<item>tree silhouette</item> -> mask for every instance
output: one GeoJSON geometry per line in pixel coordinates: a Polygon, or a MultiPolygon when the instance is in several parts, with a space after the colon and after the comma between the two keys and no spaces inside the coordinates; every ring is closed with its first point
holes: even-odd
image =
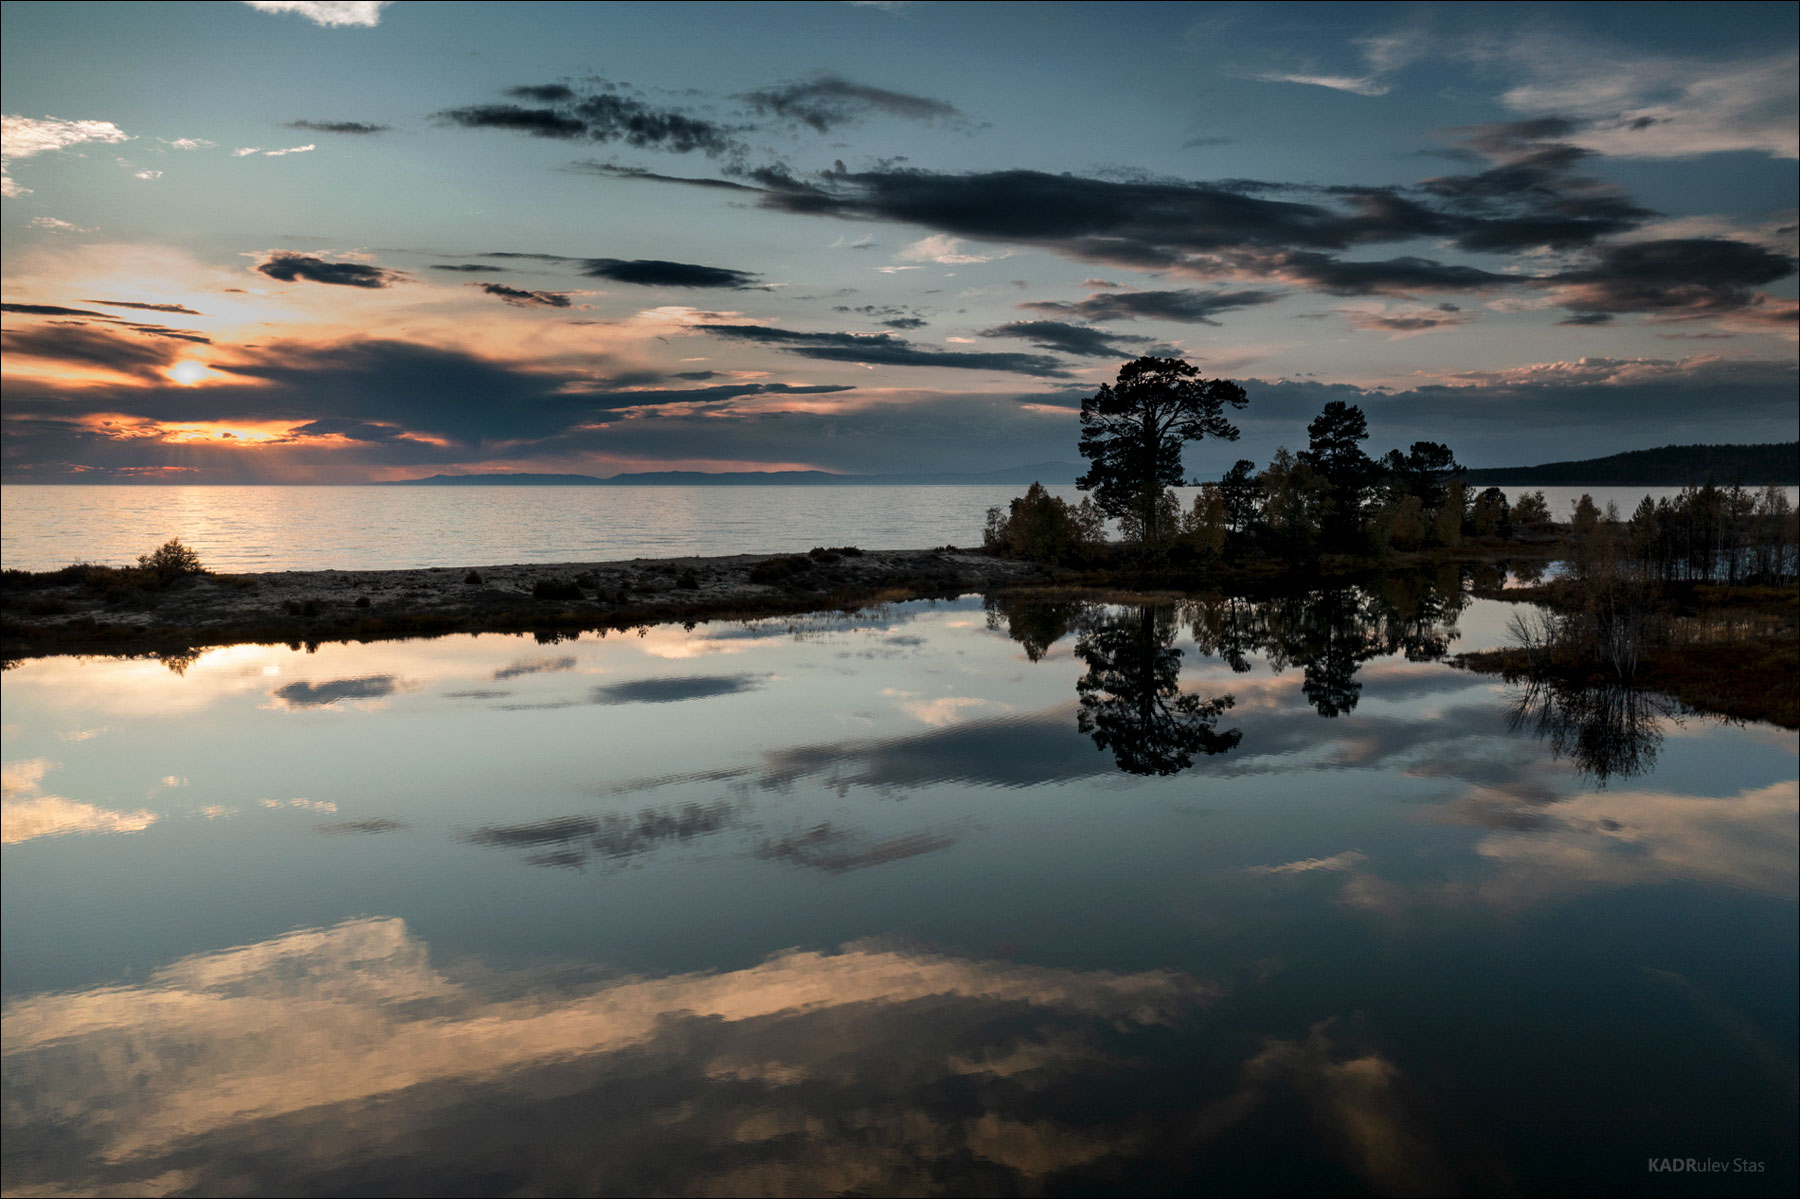
{"type": "Polygon", "coordinates": [[[1146,542],[1159,542],[1169,533],[1158,519],[1163,489],[1183,483],[1182,443],[1210,436],[1236,441],[1239,430],[1224,417],[1225,407],[1243,408],[1248,400],[1242,388],[1229,380],[1203,380],[1197,369],[1183,360],[1145,356],[1120,367],[1115,383],[1082,400],[1080,452],[1091,464],[1076,484],[1083,491],[1093,491],[1103,513],[1136,524],[1146,542]]]}
{"type": "Polygon", "coordinates": [[[1329,488],[1322,523],[1327,542],[1340,545],[1353,539],[1360,525],[1364,500],[1375,479],[1375,465],[1363,451],[1360,443],[1368,438],[1366,417],[1359,407],[1332,400],[1308,426],[1309,448],[1298,455],[1298,459],[1325,480],[1329,488]]]}
{"type": "Polygon", "coordinates": [[[1172,775],[1191,766],[1196,753],[1210,755],[1226,752],[1239,744],[1241,732],[1235,729],[1220,733],[1213,727],[1221,714],[1234,704],[1230,694],[1209,699],[1179,690],[1181,651],[1173,645],[1176,627],[1174,608],[1141,606],[1102,620],[1077,643],[1076,652],[1089,668],[1076,685],[1079,698],[1078,728],[1092,737],[1098,749],[1110,749],[1120,769],[1131,774],[1172,775]]]}

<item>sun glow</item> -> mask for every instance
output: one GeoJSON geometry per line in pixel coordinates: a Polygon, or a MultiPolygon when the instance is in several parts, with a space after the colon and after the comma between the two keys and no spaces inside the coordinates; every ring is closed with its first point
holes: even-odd
{"type": "Polygon", "coordinates": [[[178,363],[168,368],[164,374],[173,381],[184,386],[194,386],[215,375],[204,362],[189,359],[178,363]]]}

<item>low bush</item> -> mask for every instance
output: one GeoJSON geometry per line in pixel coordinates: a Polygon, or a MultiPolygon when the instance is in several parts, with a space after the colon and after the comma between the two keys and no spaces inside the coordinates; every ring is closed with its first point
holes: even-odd
{"type": "Polygon", "coordinates": [[[572,580],[556,578],[539,578],[534,582],[532,594],[534,599],[543,600],[578,600],[584,597],[579,584],[572,580]]]}
{"type": "Polygon", "coordinates": [[[814,563],[812,558],[806,555],[783,555],[764,560],[750,568],[749,577],[752,582],[768,585],[779,585],[790,581],[797,575],[810,570],[814,563]]]}

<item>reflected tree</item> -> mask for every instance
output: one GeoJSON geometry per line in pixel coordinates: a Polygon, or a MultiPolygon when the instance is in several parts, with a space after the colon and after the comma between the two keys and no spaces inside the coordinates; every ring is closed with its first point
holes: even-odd
{"type": "Polygon", "coordinates": [[[1111,751],[1120,769],[1131,774],[1172,775],[1192,765],[1195,754],[1218,755],[1239,745],[1240,730],[1219,731],[1214,727],[1220,715],[1234,704],[1230,694],[1209,699],[1180,691],[1179,676],[1182,653],[1173,643],[1177,626],[1174,607],[1139,606],[1097,621],[1078,642],[1075,652],[1089,667],[1077,684],[1080,707],[1077,726],[1101,749],[1111,751]]]}
{"type": "Polygon", "coordinates": [[[1676,715],[1679,706],[1666,696],[1618,683],[1584,686],[1546,679],[1529,679],[1510,696],[1509,729],[1528,732],[1548,742],[1555,757],[1573,761],[1579,769],[1603,787],[1612,778],[1626,779],[1647,772],[1654,766],[1662,739],[1661,720],[1676,715]]]}
{"type": "Polygon", "coordinates": [[[1039,662],[1055,642],[1075,631],[1093,605],[1082,601],[1048,601],[1022,598],[1001,593],[987,596],[984,601],[988,629],[998,631],[1004,621],[1007,635],[1020,643],[1030,662],[1039,662]]]}

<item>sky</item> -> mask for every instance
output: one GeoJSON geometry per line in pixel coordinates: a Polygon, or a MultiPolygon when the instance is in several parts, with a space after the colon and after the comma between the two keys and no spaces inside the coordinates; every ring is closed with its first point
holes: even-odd
{"type": "Polygon", "coordinates": [[[1796,353],[1797,21],[1795,5],[956,4],[33,3],[10,0],[2,10],[4,481],[360,482],[454,473],[814,469],[845,473],[971,472],[1076,460],[1079,403],[1140,354],[1180,357],[1247,390],[1240,440],[1189,447],[1194,476],[1306,444],[1305,424],[1333,399],[1365,410],[1372,454],[1423,439],[1447,442],[1467,466],[1531,464],[1668,444],[1791,441],[1800,422],[1796,353]]]}

